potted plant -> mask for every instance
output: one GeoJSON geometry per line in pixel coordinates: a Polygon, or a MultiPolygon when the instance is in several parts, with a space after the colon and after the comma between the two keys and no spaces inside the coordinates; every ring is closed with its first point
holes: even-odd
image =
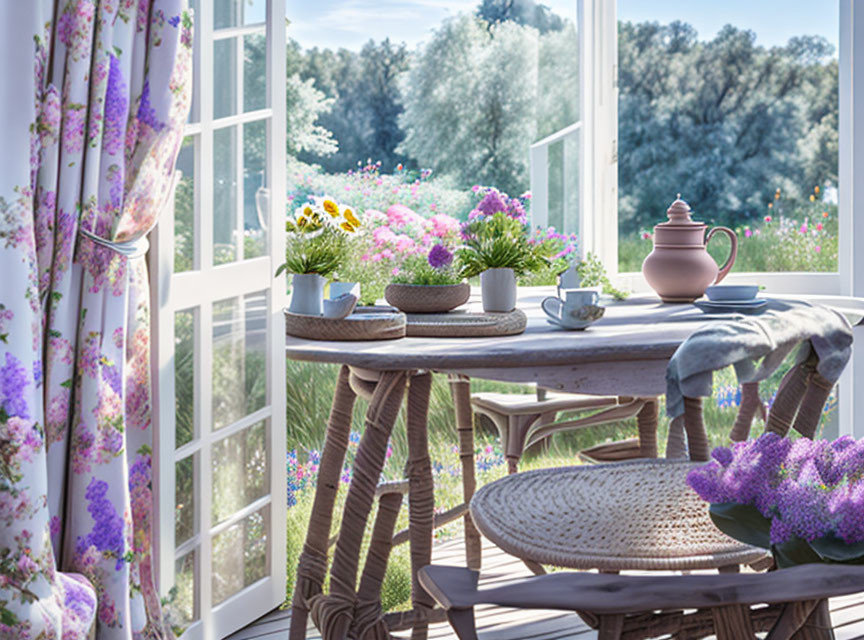
{"type": "Polygon", "coordinates": [[[385,297],[388,303],[406,313],[426,313],[447,312],[467,302],[470,295],[470,285],[464,280],[454,265],[454,254],[444,245],[439,243],[433,246],[426,255],[414,255],[406,259],[399,271],[385,290],[385,297]]]}
{"type": "Polygon", "coordinates": [[[463,245],[457,252],[462,276],[468,278],[480,275],[483,309],[488,312],[510,312],[516,307],[517,277],[527,272],[533,272],[548,264],[547,247],[545,243],[534,242],[521,199],[515,199],[488,187],[481,202],[469,215],[469,220],[463,227],[463,245]]]}
{"type": "Polygon", "coordinates": [[[348,237],[356,232],[362,223],[350,207],[340,206],[332,198],[324,198],[299,208],[286,222],[287,239],[286,260],[277,270],[277,276],[284,271],[292,273],[292,293],[289,312],[306,315],[323,315],[323,290],[327,280],[339,267],[346,253],[348,237]]]}
{"type": "Polygon", "coordinates": [[[715,449],[709,464],[689,472],[688,483],[700,497],[711,503],[710,512],[713,521],[727,535],[745,543],[771,550],[778,568],[815,562],[836,563],[864,563],[864,442],[845,436],[833,442],[803,438],[793,441],[769,432],[757,439],[715,449]]]}

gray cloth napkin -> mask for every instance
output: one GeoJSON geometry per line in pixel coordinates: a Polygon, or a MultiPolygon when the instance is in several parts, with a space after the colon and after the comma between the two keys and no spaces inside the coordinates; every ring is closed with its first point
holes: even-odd
{"type": "Polygon", "coordinates": [[[667,386],[666,406],[668,417],[675,418],[684,414],[684,397],[709,397],[713,392],[713,372],[730,365],[734,366],[739,382],[758,382],[770,376],[797,345],[802,345],[796,360],[803,361],[814,350],[819,359],[817,371],[832,383],[838,379],[850,357],[853,337],[851,324],[842,314],[826,307],[801,301],[770,299],[763,313],[730,321],[716,321],[697,330],[678,348],[669,363],[666,376],[667,386]]]}

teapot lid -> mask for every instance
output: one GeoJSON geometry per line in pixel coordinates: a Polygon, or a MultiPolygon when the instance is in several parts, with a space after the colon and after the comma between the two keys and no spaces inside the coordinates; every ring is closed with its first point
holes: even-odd
{"type": "Polygon", "coordinates": [[[693,221],[691,217],[692,211],[688,203],[681,199],[681,195],[679,192],[676,199],[667,210],[668,221],[657,226],[706,226],[701,222],[693,221]]]}

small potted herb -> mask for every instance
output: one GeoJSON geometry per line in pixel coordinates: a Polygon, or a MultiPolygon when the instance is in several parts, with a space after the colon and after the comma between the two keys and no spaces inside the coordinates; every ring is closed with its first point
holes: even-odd
{"type": "Polygon", "coordinates": [[[321,316],[323,311],[323,292],[327,279],[340,267],[348,248],[348,237],[356,232],[362,223],[351,208],[339,205],[329,197],[300,208],[286,222],[287,239],[286,250],[286,261],[277,270],[277,276],[284,271],[292,273],[292,293],[289,311],[296,314],[321,316]]]}
{"type": "Polygon", "coordinates": [[[385,290],[385,297],[388,303],[406,313],[436,313],[447,312],[466,303],[470,295],[470,285],[462,277],[454,265],[454,255],[442,244],[435,244],[427,255],[415,255],[406,259],[399,271],[385,290]]]}
{"type": "Polygon", "coordinates": [[[467,278],[480,276],[484,312],[510,312],[516,307],[517,277],[529,272],[534,272],[548,264],[547,245],[534,242],[521,199],[512,198],[491,188],[487,188],[483,199],[469,215],[469,220],[463,227],[463,245],[458,251],[457,256],[461,265],[461,274],[467,278]]]}

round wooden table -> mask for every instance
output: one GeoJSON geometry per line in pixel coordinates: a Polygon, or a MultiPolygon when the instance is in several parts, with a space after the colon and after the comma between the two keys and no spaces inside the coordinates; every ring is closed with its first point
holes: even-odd
{"type": "MultiPolygon", "coordinates": [[[[662,304],[657,297],[638,297],[609,305],[605,317],[581,333],[550,326],[539,307],[542,298],[555,293],[551,287],[521,289],[518,307],[528,314],[528,327],[522,335],[491,338],[413,338],[372,342],[327,342],[286,337],[286,352],[289,359],[342,364],[321,459],[314,503],[306,540],[297,571],[290,640],[304,639],[309,614],[325,638],[387,639],[389,631],[413,627],[412,639],[426,639],[428,622],[443,619],[442,611],[433,611],[433,601],[417,582],[417,570],[430,563],[434,517],[433,477],[428,449],[426,420],[432,371],[450,374],[459,437],[465,504],[469,503],[475,489],[473,424],[468,380],[472,377],[519,383],[536,383],[543,388],[599,395],[654,397],[664,394],[667,361],[683,341],[710,318],[691,305],[662,304]],[[409,528],[413,582],[412,611],[383,615],[380,606],[380,591],[404,485],[378,488],[388,441],[404,397],[407,397],[409,528]],[[369,399],[365,428],[358,449],[330,571],[330,594],[323,593],[335,498],[350,433],[351,415],[357,394],[369,399]],[[358,586],[357,577],[363,536],[376,494],[380,501],[370,549],[358,586]]],[[[465,523],[467,565],[480,569],[480,536],[466,512],[465,523]]],[[[654,443],[643,442],[643,452],[656,456],[656,426],[654,443]]],[[[813,300],[831,305],[831,299],[813,300]]]]}

